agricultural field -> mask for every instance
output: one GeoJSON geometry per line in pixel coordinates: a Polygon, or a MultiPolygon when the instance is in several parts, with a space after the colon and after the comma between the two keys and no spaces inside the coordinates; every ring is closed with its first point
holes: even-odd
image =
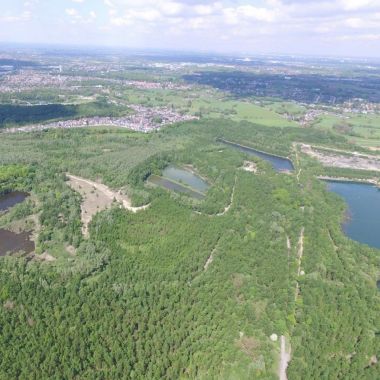
{"type": "Polygon", "coordinates": [[[380,148],[380,115],[373,114],[367,115],[363,114],[359,115],[353,114],[344,114],[339,116],[333,115],[322,115],[313,123],[313,127],[334,131],[332,132],[336,133],[343,134],[352,142],[365,147],[369,147],[380,148]]]}

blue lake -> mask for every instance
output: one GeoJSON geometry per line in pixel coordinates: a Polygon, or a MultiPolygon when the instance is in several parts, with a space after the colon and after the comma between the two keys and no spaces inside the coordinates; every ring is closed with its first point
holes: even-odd
{"type": "Polygon", "coordinates": [[[342,196],[348,205],[348,219],[344,222],[343,227],[344,232],[352,239],[376,248],[380,248],[380,192],[377,187],[369,184],[364,184],[348,182],[327,181],[328,189],[342,196]]]}
{"type": "Polygon", "coordinates": [[[235,148],[243,152],[257,157],[265,160],[271,164],[275,170],[279,172],[286,171],[293,171],[294,167],[292,163],[289,159],[276,156],[271,154],[258,151],[253,148],[248,147],[238,144],[224,140],[219,140],[224,144],[235,148]]]}

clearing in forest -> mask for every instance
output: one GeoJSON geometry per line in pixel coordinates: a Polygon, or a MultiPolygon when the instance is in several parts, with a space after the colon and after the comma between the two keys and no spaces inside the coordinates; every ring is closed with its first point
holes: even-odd
{"type": "Polygon", "coordinates": [[[85,236],[88,236],[88,226],[91,221],[93,216],[98,212],[106,209],[110,207],[114,201],[118,202],[126,209],[135,213],[141,210],[146,210],[149,206],[149,204],[141,207],[133,207],[129,198],[120,191],[114,191],[105,185],[101,183],[93,181],[69,174],[65,174],[69,179],[68,183],[72,189],[80,193],[82,197],[81,209],[82,231],[85,236]]]}

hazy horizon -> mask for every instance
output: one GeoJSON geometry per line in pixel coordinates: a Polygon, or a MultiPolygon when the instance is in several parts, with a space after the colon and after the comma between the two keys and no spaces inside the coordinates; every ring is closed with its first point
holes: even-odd
{"type": "Polygon", "coordinates": [[[14,1],[3,0],[1,7],[0,26],[0,40],[2,44],[32,44],[45,45],[101,47],[192,52],[206,52],[218,54],[312,56],[346,58],[380,58],[380,0],[335,0],[329,1],[301,0],[224,0],[216,1],[194,0],[142,0],[138,2],[127,0],[59,0],[53,2],[45,0],[14,1]]]}

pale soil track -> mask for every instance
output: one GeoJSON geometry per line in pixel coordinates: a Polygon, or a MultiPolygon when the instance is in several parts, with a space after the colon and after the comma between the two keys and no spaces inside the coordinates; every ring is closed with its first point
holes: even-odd
{"type": "Polygon", "coordinates": [[[207,271],[208,268],[212,263],[214,259],[214,256],[217,251],[217,248],[220,240],[219,238],[215,246],[207,260],[204,266],[204,271],[207,271]]]}
{"type": "Polygon", "coordinates": [[[298,243],[298,250],[297,254],[298,258],[297,275],[296,289],[295,292],[295,300],[297,300],[299,293],[299,286],[298,277],[300,276],[301,272],[301,267],[304,249],[304,227],[302,227],[299,240],[298,243]]]}
{"type": "Polygon", "coordinates": [[[222,216],[226,214],[230,209],[233,203],[234,197],[236,187],[237,179],[237,175],[235,178],[235,182],[233,187],[231,195],[230,202],[225,208],[223,212],[216,214],[216,216],[222,216]]]}
{"type": "Polygon", "coordinates": [[[80,193],[83,199],[81,206],[81,219],[83,224],[82,231],[85,236],[88,236],[88,226],[94,215],[99,211],[105,210],[111,206],[114,201],[118,202],[126,209],[134,213],[147,209],[150,205],[150,204],[139,207],[133,207],[129,198],[121,193],[121,191],[114,191],[105,185],[97,182],[86,179],[73,175],[67,173],[66,175],[69,180],[68,183],[72,189],[80,193]]]}
{"type": "Polygon", "coordinates": [[[287,234],[286,239],[286,241],[288,253],[288,260],[290,256],[291,246],[291,242],[289,237],[287,234]]]}
{"type": "Polygon", "coordinates": [[[280,357],[279,376],[279,380],[287,380],[287,375],[286,371],[289,363],[290,362],[291,354],[290,348],[289,346],[287,350],[286,344],[286,340],[285,336],[282,335],[280,338],[280,345],[281,343],[280,350],[280,357]]]}
{"type": "Polygon", "coordinates": [[[222,212],[215,214],[206,214],[199,211],[194,211],[196,214],[201,215],[206,215],[210,217],[219,217],[224,215],[229,211],[232,206],[234,200],[234,196],[237,182],[237,175],[235,178],[235,182],[232,191],[229,204],[226,206],[222,212]]]}
{"type": "MultiPolygon", "coordinates": [[[[280,344],[280,357],[279,370],[278,374],[279,376],[279,380],[287,380],[287,375],[286,371],[289,363],[291,359],[291,347],[289,342],[286,348],[286,340],[285,336],[281,336],[280,344]]],[[[299,295],[299,280],[298,278],[301,274],[301,268],[304,249],[304,233],[305,229],[302,227],[299,238],[297,248],[297,275],[295,291],[295,300],[296,302],[299,295]]],[[[287,241],[288,259],[291,251],[291,244],[290,239],[286,235],[287,241]]]]}

